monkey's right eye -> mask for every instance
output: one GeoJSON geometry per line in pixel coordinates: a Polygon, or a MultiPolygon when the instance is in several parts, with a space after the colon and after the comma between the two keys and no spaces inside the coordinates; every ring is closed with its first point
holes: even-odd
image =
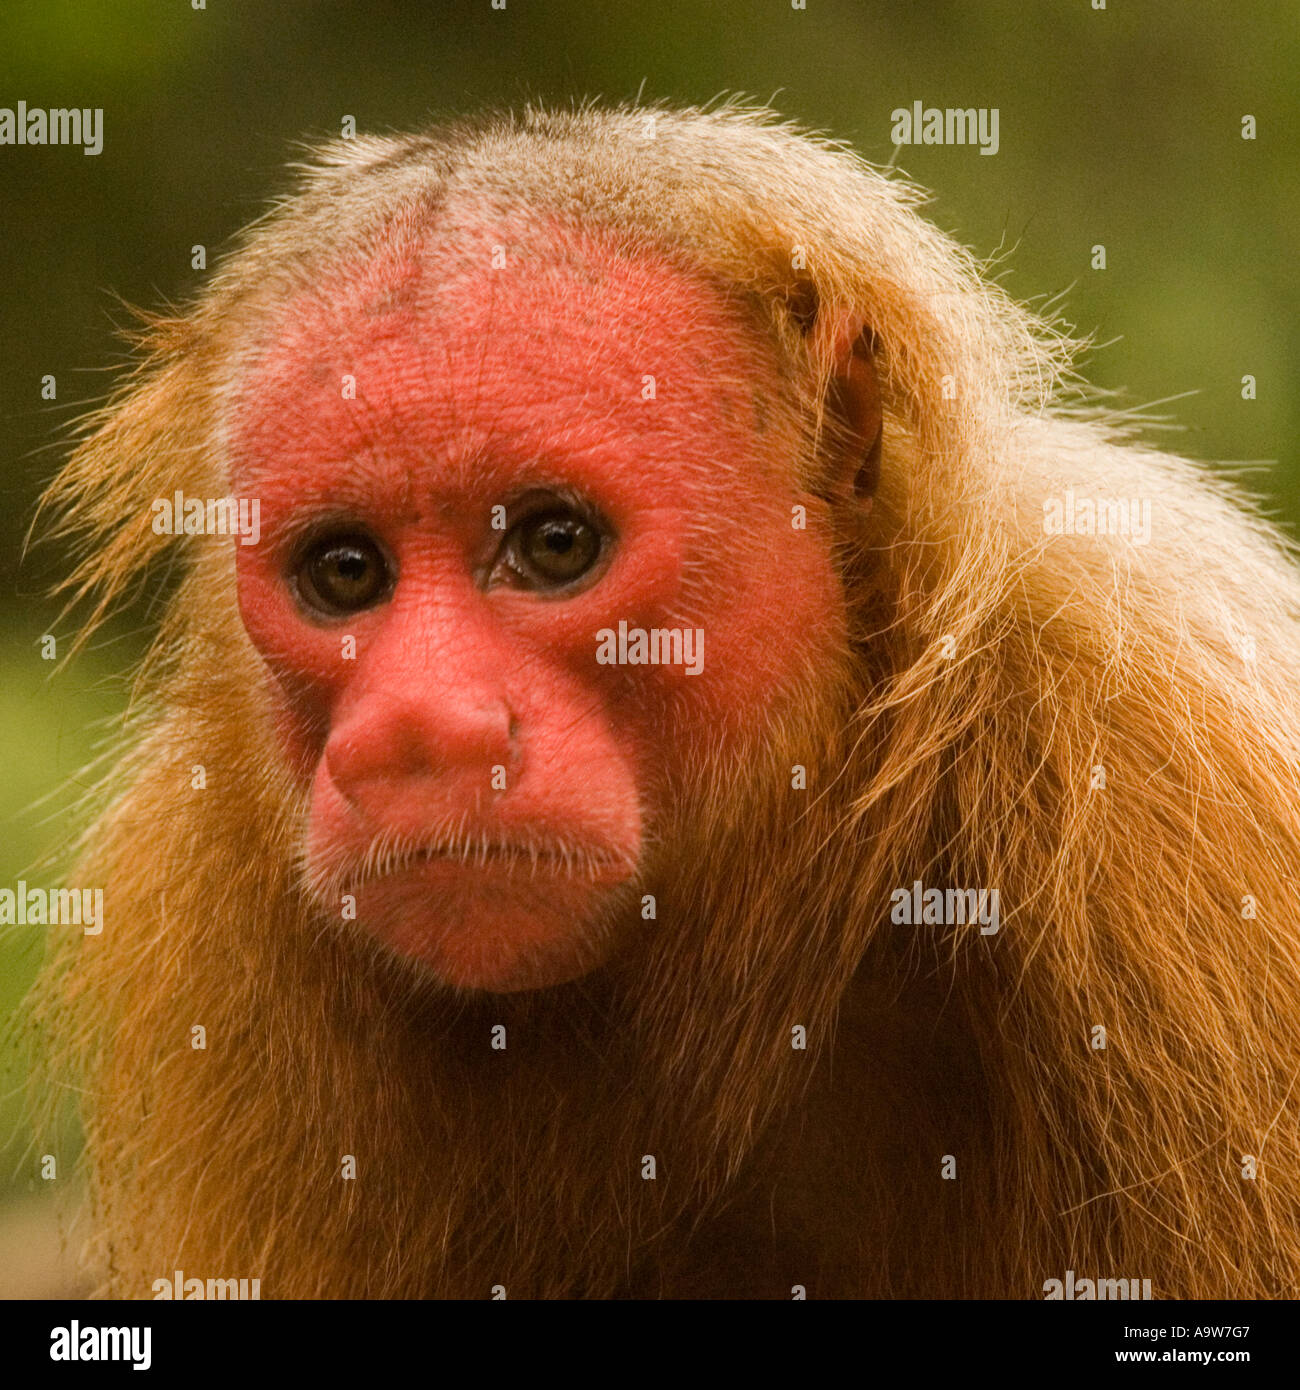
{"type": "Polygon", "coordinates": [[[335,534],[314,540],[300,556],[294,575],[297,592],[308,607],[327,617],[345,616],[370,608],[386,599],[393,587],[393,575],[389,562],[376,542],[364,533],[335,534]]]}

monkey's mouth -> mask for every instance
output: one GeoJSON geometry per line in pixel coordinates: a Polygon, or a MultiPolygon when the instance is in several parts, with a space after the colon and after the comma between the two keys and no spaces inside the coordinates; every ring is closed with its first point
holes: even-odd
{"type": "Polygon", "coordinates": [[[615,860],[612,855],[584,850],[532,846],[498,842],[464,850],[449,846],[435,846],[418,850],[408,857],[400,869],[417,868],[424,865],[448,864],[469,869],[492,869],[562,875],[568,877],[598,877],[615,867],[615,860]]]}
{"type": "Polygon", "coordinates": [[[349,892],[377,882],[405,877],[468,880],[478,877],[492,879],[502,876],[520,880],[569,880],[594,886],[620,882],[630,877],[635,868],[625,858],[603,848],[580,845],[493,841],[462,843],[438,843],[379,854],[337,876],[349,892]]]}

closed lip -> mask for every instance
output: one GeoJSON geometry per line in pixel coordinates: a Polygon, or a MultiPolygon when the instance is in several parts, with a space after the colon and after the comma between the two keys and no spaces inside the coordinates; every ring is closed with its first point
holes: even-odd
{"type": "Polygon", "coordinates": [[[442,867],[472,875],[479,872],[502,873],[527,877],[569,878],[590,882],[620,880],[630,875],[630,866],[608,851],[576,847],[537,845],[504,841],[464,844],[436,844],[405,851],[365,867],[353,882],[355,886],[380,879],[442,867]]]}

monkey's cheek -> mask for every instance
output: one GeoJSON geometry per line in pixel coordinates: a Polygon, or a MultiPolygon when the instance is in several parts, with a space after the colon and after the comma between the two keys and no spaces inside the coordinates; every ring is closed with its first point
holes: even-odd
{"type": "Polygon", "coordinates": [[[612,928],[617,888],[569,878],[476,872],[459,865],[433,865],[366,883],[357,893],[357,922],[392,952],[431,973],[445,984],[476,991],[515,992],[560,984],[590,972],[609,956],[616,934],[612,928]]]}

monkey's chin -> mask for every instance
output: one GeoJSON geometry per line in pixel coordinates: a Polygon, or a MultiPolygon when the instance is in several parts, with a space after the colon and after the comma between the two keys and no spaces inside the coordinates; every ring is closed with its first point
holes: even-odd
{"type": "Polygon", "coordinates": [[[356,890],[358,923],[391,952],[445,984],[465,990],[506,993],[546,988],[580,977],[603,963],[613,947],[614,900],[622,896],[610,886],[568,877],[485,871],[481,868],[436,863],[369,881],[356,890]]]}

